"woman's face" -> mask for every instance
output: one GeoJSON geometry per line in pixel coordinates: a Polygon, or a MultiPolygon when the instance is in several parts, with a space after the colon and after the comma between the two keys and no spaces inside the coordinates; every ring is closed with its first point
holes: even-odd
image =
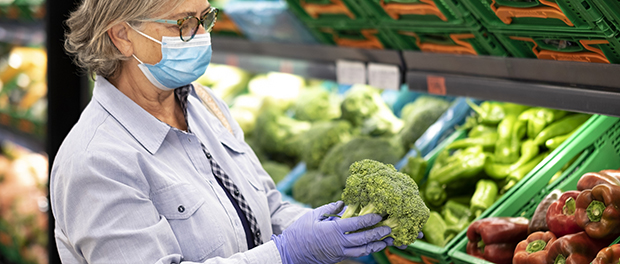
{"type": "MultiPolygon", "coordinates": [[[[130,33],[132,36],[132,43],[134,43],[134,54],[145,63],[150,64],[155,64],[162,60],[161,45],[141,35],[134,31],[130,33]]],[[[210,6],[209,2],[206,0],[187,0],[182,4],[171,12],[167,12],[172,7],[168,8],[164,7],[162,13],[166,13],[169,15],[164,16],[163,19],[172,20],[178,20],[190,16],[201,17],[209,10],[210,6]]],[[[143,22],[142,32],[156,39],[161,41],[163,36],[170,37],[178,37],[180,36],[178,24],[172,24],[153,22],[143,22]]],[[[203,34],[207,32],[205,30],[201,25],[196,34],[203,34]]]]}

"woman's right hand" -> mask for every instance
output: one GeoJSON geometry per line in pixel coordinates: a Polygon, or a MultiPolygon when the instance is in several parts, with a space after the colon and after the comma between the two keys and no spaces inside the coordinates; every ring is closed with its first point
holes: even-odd
{"type": "Polygon", "coordinates": [[[326,215],[335,214],[341,211],[344,205],[341,201],[317,208],[303,215],[279,235],[273,235],[272,239],[276,244],[284,264],[303,263],[329,264],[339,262],[347,258],[364,256],[384,249],[388,244],[380,239],[388,235],[392,232],[389,227],[383,226],[355,233],[347,233],[370,227],[382,221],[381,215],[373,214],[339,220],[328,221],[326,215]]]}

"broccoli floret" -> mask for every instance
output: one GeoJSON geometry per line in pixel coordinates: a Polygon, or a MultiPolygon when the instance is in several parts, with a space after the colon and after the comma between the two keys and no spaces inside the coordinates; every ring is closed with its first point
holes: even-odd
{"type": "Polygon", "coordinates": [[[379,105],[383,102],[377,89],[364,85],[355,85],[348,90],[341,105],[342,115],[343,119],[347,120],[355,126],[361,126],[365,120],[369,118],[379,110],[379,105]]]}
{"type": "Polygon", "coordinates": [[[341,105],[342,113],[342,117],[350,122],[355,126],[359,126],[363,135],[379,136],[380,135],[392,135],[398,133],[403,127],[403,122],[395,116],[387,104],[382,99],[379,90],[365,85],[355,85],[347,92],[341,105]]]}
{"type": "Polygon", "coordinates": [[[273,108],[268,108],[263,110],[257,119],[253,137],[254,137],[258,146],[266,153],[273,156],[282,155],[293,158],[298,157],[301,150],[301,140],[300,135],[310,129],[312,123],[296,120],[273,108]]]}
{"type": "Polygon", "coordinates": [[[289,166],[288,165],[272,161],[266,161],[261,164],[264,170],[269,174],[276,184],[289,174],[291,170],[289,166]]]}
{"type": "Polygon", "coordinates": [[[340,104],[340,100],[337,95],[329,93],[329,92],[321,88],[313,88],[309,89],[303,90],[295,103],[293,110],[294,110],[294,115],[296,119],[304,121],[325,121],[340,118],[341,114],[340,104]]]}
{"type": "Polygon", "coordinates": [[[390,164],[396,164],[404,154],[404,148],[393,138],[385,138],[381,137],[377,138],[360,137],[356,137],[347,142],[339,144],[330,149],[321,163],[319,167],[320,171],[325,174],[329,174],[337,176],[341,178],[341,185],[343,188],[349,174],[349,168],[354,162],[366,159],[371,159],[390,164]]]}
{"type": "Polygon", "coordinates": [[[337,144],[346,142],[351,139],[351,130],[352,128],[349,122],[345,121],[330,121],[328,122],[319,122],[312,125],[311,129],[306,132],[302,137],[303,143],[303,149],[301,155],[302,160],[305,162],[308,169],[314,169],[318,168],[322,160],[330,149],[337,144]]]}
{"type": "Polygon", "coordinates": [[[402,109],[401,114],[405,125],[398,135],[403,145],[407,148],[411,148],[418,139],[432,124],[436,122],[449,107],[449,102],[438,98],[424,96],[409,104],[408,104],[402,109]]]}
{"type": "Polygon", "coordinates": [[[341,218],[346,218],[373,213],[382,215],[384,220],[375,226],[388,226],[392,228],[392,232],[389,236],[394,237],[394,245],[398,246],[410,244],[414,242],[428,219],[430,212],[420,196],[417,184],[408,176],[397,171],[392,165],[388,165],[372,160],[363,160],[350,165],[350,175],[347,180],[342,196],[342,200],[348,206],[341,218]]]}
{"type": "Polygon", "coordinates": [[[332,175],[327,175],[315,170],[311,170],[307,172],[297,180],[293,187],[292,194],[295,200],[313,207],[318,207],[328,203],[334,202],[339,200],[342,194],[343,187],[340,183],[340,179],[332,175]]]}

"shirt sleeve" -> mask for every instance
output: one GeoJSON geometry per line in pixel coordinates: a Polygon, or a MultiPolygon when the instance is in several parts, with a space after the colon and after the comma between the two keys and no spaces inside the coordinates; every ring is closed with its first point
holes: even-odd
{"type": "Polygon", "coordinates": [[[243,130],[232,116],[227,105],[208,88],[208,90],[220,108],[231,125],[234,135],[244,146],[249,154],[252,165],[258,177],[265,189],[269,204],[273,231],[276,235],[280,234],[286,228],[301,216],[312,209],[282,201],[282,194],[277,190],[274,182],[267,172],[263,168],[258,158],[249,145],[245,142],[243,130]]]}
{"type": "MultiPolygon", "coordinates": [[[[159,214],[149,196],[149,188],[139,164],[139,158],[134,155],[119,153],[95,153],[91,152],[76,152],[73,158],[56,169],[53,187],[52,207],[57,223],[55,233],[56,239],[63,263],[192,263],[184,261],[180,246],[167,220],[159,214]]],[[[274,243],[271,241],[243,253],[238,253],[226,258],[216,258],[208,259],[203,263],[281,263],[280,255],[274,243]]]]}

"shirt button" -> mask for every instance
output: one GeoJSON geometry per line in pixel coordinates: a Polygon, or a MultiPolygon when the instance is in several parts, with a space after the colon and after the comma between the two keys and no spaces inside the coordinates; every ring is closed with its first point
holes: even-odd
{"type": "Polygon", "coordinates": [[[182,205],[181,204],[178,208],[178,212],[183,213],[185,211],[185,207],[182,205]]]}
{"type": "Polygon", "coordinates": [[[191,138],[188,138],[188,141],[191,142],[191,138]]]}
{"type": "Polygon", "coordinates": [[[234,193],[235,196],[238,196],[239,194],[239,190],[237,189],[235,189],[233,193],[234,193]]]}
{"type": "Polygon", "coordinates": [[[212,156],[211,154],[207,152],[206,155],[209,160],[210,158],[211,160],[212,156]]]}
{"type": "Polygon", "coordinates": [[[260,237],[261,236],[261,232],[259,231],[258,230],[255,234],[256,237],[260,237]]]}

